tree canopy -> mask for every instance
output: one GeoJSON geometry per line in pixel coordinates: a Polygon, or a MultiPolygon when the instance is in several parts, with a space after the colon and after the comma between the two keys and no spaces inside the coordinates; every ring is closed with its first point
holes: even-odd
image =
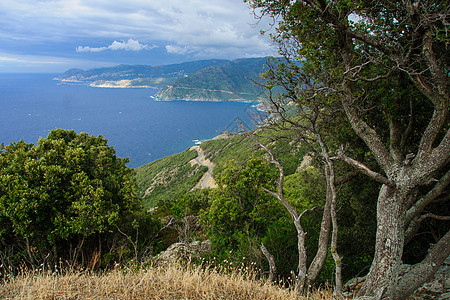
{"type": "Polygon", "coordinates": [[[0,237],[4,246],[15,243],[22,244],[28,254],[29,262],[40,261],[48,254],[48,247],[56,252],[63,241],[80,241],[95,234],[99,234],[111,231],[128,215],[140,206],[135,193],[135,184],[134,171],[125,166],[127,159],[122,159],[116,156],[115,151],[102,136],[91,136],[86,133],[77,134],[73,131],[58,129],[50,132],[47,138],[41,138],[36,145],[26,143],[22,141],[2,146],[0,153],[0,210],[1,228],[0,237]]]}

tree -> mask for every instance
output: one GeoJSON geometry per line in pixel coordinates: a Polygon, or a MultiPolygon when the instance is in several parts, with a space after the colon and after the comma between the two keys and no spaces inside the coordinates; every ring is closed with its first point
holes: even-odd
{"type": "MultiPolygon", "coordinates": [[[[116,157],[114,148],[107,146],[107,140],[100,136],[90,136],[86,133],[77,134],[73,131],[58,129],[49,133],[47,139],[40,139],[37,145],[27,144],[22,141],[2,147],[0,154],[0,216],[5,222],[2,227],[11,229],[19,245],[24,243],[29,263],[42,262],[47,255],[49,247],[53,249],[53,260],[57,262],[59,249],[70,253],[66,259],[76,262],[81,249],[87,238],[113,230],[127,214],[139,207],[134,191],[134,171],[126,167],[127,160],[116,157]],[[76,247],[67,249],[65,245],[76,241],[76,247]]],[[[97,251],[101,253],[99,244],[97,251]]]]}
{"type": "Polygon", "coordinates": [[[294,138],[299,142],[307,145],[311,151],[317,154],[322,162],[324,167],[326,185],[325,202],[323,209],[320,231],[316,253],[310,265],[307,264],[307,251],[306,246],[307,234],[302,223],[302,218],[308,213],[316,208],[308,209],[304,209],[300,214],[296,209],[286,198],[284,185],[285,177],[284,169],[271,150],[252,135],[249,136],[262,148],[269,154],[269,162],[275,165],[279,173],[278,186],[275,192],[264,187],[262,189],[277,199],[285,208],[289,213],[295,226],[297,233],[298,263],[298,272],[295,288],[300,294],[309,289],[318,277],[325,263],[328,252],[328,248],[330,241],[330,227],[331,229],[331,253],[335,263],[335,274],[336,294],[340,295],[342,292],[342,259],[337,252],[337,246],[338,230],[336,210],[337,196],[335,168],[329,153],[328,148],[323,139],[319,122],[319,106],[311,106],[309,110],[301,113],[298,116],[289,118],[285,113],[280,113],[284,109],[269,95],[269,100],[278,117],[272,125],[288,131],[293,131],[295,134],[294,138]],[[314,141],[319,147],[313,146],[314,141]]]}
{"type": "Polygon", "coordinates": [[[226,167],[220,174],[217,179],[219,189],[212,195],[211,205],[205,213],[203,218],[208,227],[213,247],[225,253],[233,249],[241,248],[250,239],[255,239],[260,240],[265,234],[269,225],[279,218],[283,216],[279,209],[277,202],[261,190],[262,186],[270,187],[274,185],[276,173],[268,164],[259,159],[250,159],[241,166],[231,160],[226,167]]]}
{"type": "MultiPolygon", "coordinates": [[[[450,85],[448,73],[449,53],[448,20],[450,9],[447,1],[434,0],[416,1],[409,0],[387,1],[352,1],[304,0],[289,1],[271,0],[248,0],[258,15],[273,17],[276,29],[272,35],[273,40],[279,44],[280,53],[286,60],[267,73],[269,87],[277,85],[285,89],[284,98],[275,98],[279,104],[286,100],[304,104],[325,99],[340,105],[351,128],[365,144],[376,161],[378,169],[371,169],[361,161],[350,157],[343,146],[336,157],[382,184],[377,201],[377,228],[374,260],[359,295],[393,299],[405,299],[433,275],[450,253],[450,230],[443,234],[435,244],[430,246],[423,260],[417,263],[406,273],[399,277],[399,272],[405,245],[415,233],[422,220],[432,217],[447,220],[449,216],[440,216],[427,211],[433,201],[443,200],[450,181],[450,127],[448,122],[450,85]]],[[[277,105],[276,113],[285,113],[283,105],[277,105]]]]}

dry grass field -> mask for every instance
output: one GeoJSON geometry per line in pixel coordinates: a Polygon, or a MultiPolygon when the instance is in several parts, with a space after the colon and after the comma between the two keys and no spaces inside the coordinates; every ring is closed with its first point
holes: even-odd
{"type": "MultiPolygon", "coordinates": [[[[68,272],[64,275],[40,272],[35,274],[29,272],[4,280],[0,286],[0,299],[212,299],[298,299],[292,290],[281,288],[267,281],[255,279],[253,275],[246,275],[237,271],[225,274],[214,268],[203,268],[195,266],[186,267],[174,265],[156,267],[140,268],[136,270],[124,269],[118,269],[100,274],[76,271],[68,272]]],[[[316,292],[312,295],[302,299],[323,300],[332,298],[328,292],[316,292]]]]}

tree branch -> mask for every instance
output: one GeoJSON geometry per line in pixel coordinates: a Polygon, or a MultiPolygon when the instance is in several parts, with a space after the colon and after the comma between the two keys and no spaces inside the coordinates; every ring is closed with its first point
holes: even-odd
{"type": "Polygon", "coordinates": [[[361,163],[353,159],[346,156],[342,146],[341,146],[340,150],[339,150],[337,158],[345,162],[349,165],[353,167],[358,170],[364,174],[381,183],[391,187],[395,187],[395,183],[390,180],[386,177],[380,174],[369,169],[368,167],[361,163]]]}
{"type": "Polygon", "coordinates": [[[352,127],[355,131],[359,137],[361,137],[369,148],[373,153],[375,158],[382,169],[387,173],[393,165],[393,160],[390,155],[388,151],[380,139],[376,131],[368,126],[368,124],[361,119],[358,115],[358,113],[352,102],[352,98],[350,88],[343,88],[347,91],[344,91],[345,95],[342,96],[342,103],[345,111],[352,127]]]}
{"type": "Polygon", "coordinates": [[[443,192],[450,182],[450,169],[435,185],[429,192],[420,199],[406,212],[405,221],[405,227],[409,226],[410,222],[421,214],[427,205],[428,205],[438,197],[443,192]]]}
{"type": "Polygon", "coordinates": [[[424,283],[430,280],[434,275],[445,260],[450,254],[450,231],[448,231],[437,243],[430,248],[427,255],[423,261],[413,266],[410,271],[403,275],[398,284],[398,293],[396,296],[400,299],[404,299],[411,294],[424,283]]]}
{"type": "Polygon", "coordinates": [[[273,256],[267,249],[263,243],[261,243],[260,249],[266,258],[269,264],[269,276],[268,280],[271,281],[272,281],[277,278],[275,278],[277,272],[276,267],[275,260],[273,256]]]}
{"type": "MultiPolygon", "coordinates": [[[[429,153],[433,151],[432,148],[436,138],[446,121],[449,107],[448,100],[447,99],[435,105],[433,114],[422,136],[417,153],[416,159],[420,164],[428,157],[429,153]]],[[[438,149],[443,146],[447,152],[446,155],[448,158],[450,151],[449,153],[450,143],[450,134],[448,129],[446,135],[441,142],[439,146],[434,149],[438,149]]]]}
{"type": "Polygon", "coordinates": [[[410,223],[406,231],[405,232],[405,238],[404,245],[406,245],[414,238],[418,231],[422,222],[426,219],[428,218],[432,218],[437,220],[448,221],[450,220],[450,216],[443,216],[437,215],[430,213],[428,213],[417,217],[413,220],[410,223]]]}

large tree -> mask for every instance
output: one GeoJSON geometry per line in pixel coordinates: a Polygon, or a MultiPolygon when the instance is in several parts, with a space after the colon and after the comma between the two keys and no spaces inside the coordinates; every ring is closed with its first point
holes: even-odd
{"type": "MultiPolygon", "coordinates": [[[[415,1],[411,0],[388,1],[384,0],[369,1],[325,0],[248,0],[258,15],[273,17],[275,29],[271,36],[279,45],[280,53],[287,60],[268,73],[269,87],[279,85],[285,89],[284,98],[272,98],[280,104],[285,99],[303,104],[325,98],[339,103],[351,127],[368,148],[370,154],[377,163],[379,169],[371,169],[347,153],[344,147],[335,156],[382,184],[377,201],[377,228],[374,260],[359,295],[395,299],[404,299],[431,277],[450,253],[450,231],[440,235],[434,245],[430,245],[422,261],[415,264],[405,273],[399,276],[405,245],[414,235],[423,220],[430,217],[448,219],[426,210],[437,200],[449,201],[444,196],[450,181],[450,149],[449,106],[450,83],[449,76],[449,12],[448,1],[434,0],[415,1]]],[[[281,114],[287,112],[276,105],[275,113],[281,114]]]]}

